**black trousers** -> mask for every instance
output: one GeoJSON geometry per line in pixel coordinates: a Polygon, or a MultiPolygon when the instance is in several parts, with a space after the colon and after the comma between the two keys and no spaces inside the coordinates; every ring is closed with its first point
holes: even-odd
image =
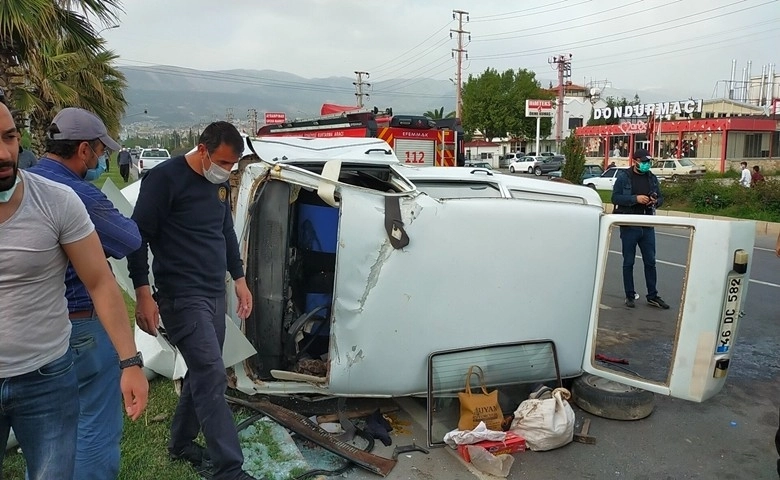
{"type": "Polygon", "coordinates": [[[177,453],[193,441],[201,429],[206,441],[208,452],[214,465],[214,480],[232,480],[242,472],[243,456],[231,411],[224,397],[227,386],[227,378],[222,358],[222,352],[225,336],[225,295],[218,297],[194,296],[171,299],[162,297],[157,300],[161,317],[172,344],[178,348],[189,369],[183,380],[182,390],[171,426],[171,436],[168,447],[170,452],[177,453]]]}
{"type": "Polygon", "coordinates": [[[128,164],[122,164],[124,165],[119,165],[119,170],[121,177],[125,180],[123,181],[128,182],[129,177],[130,165],[128,164]]]}

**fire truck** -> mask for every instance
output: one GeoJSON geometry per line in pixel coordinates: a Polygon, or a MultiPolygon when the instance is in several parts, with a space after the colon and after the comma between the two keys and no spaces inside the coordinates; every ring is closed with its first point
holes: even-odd
{"type": "MultiPolygon", "coordinates": [[[[434,166],[462,166],[464,161],[463,148],[463,131],[458,119],[432,120],[423,116],[393,114],[391,108],[381,111],[377,108],[361,110],[357,110],[352,107],[340,107],[352,109],[308,119],[297,119],[278,124],[270,124],[260,127],[257,132],[257,137],[276,136],[313,137],[320,138],[345,137],[375,137],[384,140],[392,147],[400,161],[408,164],[434,166]]],[[[321,111],[329,111],[326,103],[321,111]]]]}

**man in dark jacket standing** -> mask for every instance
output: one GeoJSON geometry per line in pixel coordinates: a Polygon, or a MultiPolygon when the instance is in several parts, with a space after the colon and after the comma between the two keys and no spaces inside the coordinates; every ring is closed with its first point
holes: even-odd
{"type": "Polygon", "coordinates": [[[213,480],[250,480],[254,478],[242,470],[243,456],[232,415],[224,397],[228,377],[221,357],[226,328],[226,270],[232,276],[238,301],[237,315],[244,320],[252,310],[252,296],[246,283],[238,243],[233,224],[228,181],[231,169],[243,152],[243,139],[232,123],[216,122],[205,128],[199,139],[197,149],[184,156],[175,157],[150,170],[143,180],[132,218],[138,225],[142,238],[142,247],[128,257],[129,272],[135,288],[137,302],[136,315],[137,325],[152,336],[157,334],[159,312],[170,340],[179,350],[188,367],[172,423],[168,450],[171,458],[189,461],[197,468],[213,463],[213,480]],[[149,286],[147,243],[154,255],[153,271],[158,294],[153,297],[149,286]],[[208,453],[193,441],[201,429],[206,441],[208,453]]]}
{"type": "Polygon", "coordinates": [[[119,171],[126,184],[129,178],[130,167],[132,160],[130,153],[124,145],[118,153],[117,161],[119,166],[119,171]]]}
{"type": "MultiPolygon", "coordinates": [[[[634,163],[632,167],[619,171],[613,187],[612,202],[616,207],[613,213],[620,214],[645,215],[654,215],[656,208],[662,205],[663,199],[658,179],[650,170],[653,159],[645,149],[637,149],[633,155],[634,163]]],[[[635,291],[633,273],[637,245],[642,255],[647,292],[646,298],[649,305],[663,309],[670,308],[659,296],[656,287],[657,276],[656,267],[655,234],[653,227],[633,226],[620,226],[620,235],[622,243],[623,267],[623,278],[626,307],[635,308],[635,291]]]]}

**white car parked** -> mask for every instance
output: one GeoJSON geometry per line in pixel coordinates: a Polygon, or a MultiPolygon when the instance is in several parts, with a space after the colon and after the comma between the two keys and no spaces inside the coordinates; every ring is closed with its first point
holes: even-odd
{"type": "Polygon", "coordinates": [[[534,172],[534,169],[537,164],[538,158],[534,156],[523,156],[517,158],[509,164],[509,170],[512,174],[517,172],[521,173],[525,172],[530,174],[534,172]]]}
{"type": "Polygon", "coordinates": [[[582,181],[582,184],[587,186],[596,190],[612,190],[616,179],[617,173],[625,168],[612,167],[606,170],[601,176],[588,178],[582,181]]]}

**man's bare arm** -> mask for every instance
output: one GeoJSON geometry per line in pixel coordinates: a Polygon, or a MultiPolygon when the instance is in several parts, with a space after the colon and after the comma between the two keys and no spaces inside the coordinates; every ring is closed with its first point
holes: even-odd
{"type": "MultiPolygon", "coordinates": [[[[102,246],[95,231],[81,240],[62,246],[82,282],[88,290],[98,316],[117,352],[120,360],[133,357],[137,351],[123,297],[105,259],[102,246]]],[[[137,419],[146,406],[148,395],[148,383],[141,369],[136,367],[130,367],[122,370],[121,386],[127,413],[133,419],[137,419]]]]}

